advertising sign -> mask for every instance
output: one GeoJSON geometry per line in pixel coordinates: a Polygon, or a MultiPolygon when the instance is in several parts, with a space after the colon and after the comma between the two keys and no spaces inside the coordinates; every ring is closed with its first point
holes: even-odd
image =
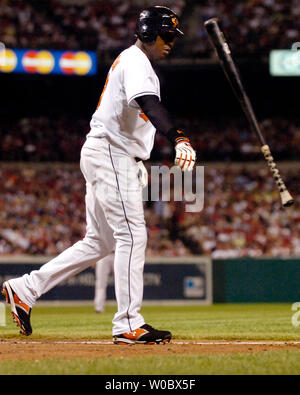
{"type": "Polygon", "coordinates": [[[47,75],[51,74],[70,75],[78,76],[93,75],[97,74],[97,57],[96,52],[86,51],[66,51],[56,50],[14,49],[2,48],[1,53],[0,72],[5,73],[21,73],[47,75]]]}

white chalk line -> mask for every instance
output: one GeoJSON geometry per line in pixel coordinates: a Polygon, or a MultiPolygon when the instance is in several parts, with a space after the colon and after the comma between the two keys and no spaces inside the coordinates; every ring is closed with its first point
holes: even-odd
{"type": "MultiPolygon", "coordinates": [[[[215,346],[220,345],[263,345],[267,346],[278,345],[287,345],[291,346],[296,345],[300,345],[300,341],[172,341],[169,343],[162,346],[169,345],[211,345],[215,346]]],[[[39,341],[9,341],[9,340],[2,343],[19,344],[38,344],[40,345],[45,344],[70,345],[74,344],[83,345],[114,345],[113,341],[106,341],[102,340],[98,341],[51,341],[47,342],[39,341]]]]}

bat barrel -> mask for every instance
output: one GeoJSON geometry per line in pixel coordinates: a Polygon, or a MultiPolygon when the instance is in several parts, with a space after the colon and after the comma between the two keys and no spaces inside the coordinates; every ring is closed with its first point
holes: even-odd
{"type": "Polygon", "coordinates": [[[252,129],[257,136],[262,146],[266,144],[265,140],[262,134],[250,101],[246,93],[241,80],[240,74],[231,56],[231,51],[222,31],[219,26],[218,18],[212,18],[204,22],[204,24],[213,47],[222,66],[224,72],[247,118],[252,129]]]}

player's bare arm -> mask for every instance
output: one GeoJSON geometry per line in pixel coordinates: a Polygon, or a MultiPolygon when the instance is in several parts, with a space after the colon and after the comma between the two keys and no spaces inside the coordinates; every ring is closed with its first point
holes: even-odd
{"type": "Polygon", "coordinates": [[[175,127],[172,119],[165,107],[162,105],[157,96],[153,95],[145,95],[135,99],[143,111],[143,112],[149,119],[158,132],[162,133],[174,147],[176,153],[175,156],[175,165],[179,167],[184,171],[191,171],[194,166],[196,158],[196,154],[190,143],[189,138],[185,135],[183,131],[175,127]]]}

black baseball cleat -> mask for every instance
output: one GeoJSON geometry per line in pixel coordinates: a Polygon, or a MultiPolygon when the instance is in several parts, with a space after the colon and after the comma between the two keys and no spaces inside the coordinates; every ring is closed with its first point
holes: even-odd
{"type": "Polygon", "coordinates": [[[20,333],[24,335],[28,336],[32,334],[32,328],[30,322],[31,309],[28,305],[21,301],[18,296],[11,287],[8,281],[3,283],[2,293],[6,299],[6,303],[10,304],[12,316],[14,321],[20,329],[20,333]]]}
{"type": "Polygon", "coordinates": [[[167,331],[156,330],[148,324],[144,324],[144,325],[137,329],[127,333],[120,334],[113,337],[113,342],[116,344],[150,344],[169,343],[172,336],[171,332],[167,331]]]}

